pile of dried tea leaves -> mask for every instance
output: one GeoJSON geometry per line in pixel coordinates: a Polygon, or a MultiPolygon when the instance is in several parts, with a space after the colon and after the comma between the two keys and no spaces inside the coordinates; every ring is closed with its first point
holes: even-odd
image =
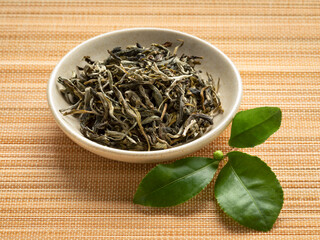
{"type": "Polygon", "coordinates": [[[213,117],[222,112],[221,103],[217,94],[219,86],[219,80],[215,81],[209,73],[204,80],[200,75],[199,71],[194,70],[195,65],[200,64],[201,57],[181,55],[177,56],[178,49],[183,45],[183,40],[178,40],[182,43],[171,52],[168,48],[172,45],[171,41],[163,44],[153,44],[149,47],[144,47],[139,44],[125,48],[117,47],[109,52],[110,56],[104,61],[92,61],[89,56],[84,56],[85,67],[77,67],[71,78],[58,77],[58,81],[63,87],[60,91],[71,106],[60,111],[65,115],[71,114],[79,118],[81,133],[87,138],[100,144],[119,149],[143,151],[166,149],[186,143],[198,138],[208,131],[213,124],[213,117]]]}

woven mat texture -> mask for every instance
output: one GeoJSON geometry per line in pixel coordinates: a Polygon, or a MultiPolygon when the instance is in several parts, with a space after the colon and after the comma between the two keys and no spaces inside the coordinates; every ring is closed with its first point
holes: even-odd
{"type": "MultiPolygon", "coordinates": [[[[129,239],[320,239],[320,74],[320,0],[261,1],[251,0],[217,0],[213,1],[165,0],[156,1],[138,0],[53,1],[31,0],[27,1],[8,0],[0,2],[0,221],[0,239],[98,238],[129,239]],[[285,202],[279,218],[270,232],[264,233],[254,231],[241,226],[223,214],[213,197],[213,183],[200,194],[185,204],[173,208],[153,209],[133,205],[132,199],[139,182],[155,164],[130,164],[113,161],[94,155],[75,144],[59,129],[50,112],[46,100],[46,85],[51,72],[59,60],[71,49],[87,39],[106,32],[130,27],[156,27],[180,30],[204,39],[218,47],[229,56],[238,68],[243,80],[244,95],[241,110],[267,105],[280,106],[283,112],[282,128],[264,144],[247,151],[252,154],[260,156],[276,173],[284,189],[285,202]]],[[[230,126],[219,138],[193,155],[210,156],[217,148],[228,151],[227,141],[230,131],[230,126]]]]}

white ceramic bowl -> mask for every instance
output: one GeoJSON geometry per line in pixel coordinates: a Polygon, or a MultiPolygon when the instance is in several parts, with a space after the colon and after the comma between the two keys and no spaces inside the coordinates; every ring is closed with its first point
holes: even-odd
{"type": "Polygon", "coordinates": [[[69,138],[84,148],[90,151],[106,158],[120,161],[136,163],[159,162],[179,158],[196,151],[200,149],[209,143],[219,135],[230,123],[237,111],[239,107],[242,95],[242,84],[240,76],[235,66],[225,54],[215,47],[207,42],[196,37],[185,33],[167,29],[147,28],[135,28],[116,31],[100,35],[90,39],[77,46],[62,58],[53,71],[48,82],[47,95],[49,106],[57,123],[69,138]],[[72,72],[84,56],[90,56],[95,60],[100,60],[104,59],[108,56],[107,49],[112,49],[117,46],[125,47],[128,45],[132,45],[138,42],[142,45],[147,46],[153,43],[163,43],[169,41],[178,44],[177,39],[182,39],[186,42],[179,52],[189,55],[203,56],[202,64],[196,68],[212,74],[214,78],[220,77],[221,81],[219,91],[224,113],[214,118],[214,127],[208,133],[196,140],[184,145],[165,150],[149,151],[132,151],[116,149],[101,145],[86,138],[80,132],[78,119],[71,116],[64,116],[58,111],[69,106],[59,92],[57,86],[57,79],[59,76],[70,77],[72,72]]]}

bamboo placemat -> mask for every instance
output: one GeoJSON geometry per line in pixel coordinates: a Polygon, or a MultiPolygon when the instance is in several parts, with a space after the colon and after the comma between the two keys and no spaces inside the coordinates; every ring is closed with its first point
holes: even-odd
{"type": "MultiPolygon", "coordinates": [[[[0,239],[29,239],[99,237],[134,239],[300,239],[320,239],[320,106],[320,0],[261,1],[251,0],[192,1],[186,0],[143,1],[138,0],[52,1],[33,0],[27,1],[8,0],[0,2],[0,77],[0,160],[0,239]],[[248,151],[264,159],[276,173],[284,189],[285,197],[284,207],[272,231],[265,233],[256,232],[241,226],[225,216],[219,209],[213,197],[213,184],[209,185],[202,193],[187,203],[173,208],[153,209],[133,205],[132,199],[139,182],[154,165],[146,164],[127,164],[104,159],[82,149],[65,136],[55,123],[49,111],[46,100],[46,83],[55,65],[68,51],[88,38],[110,31],[132,27],[154,27],[169,28],[186,32],[204,39],[217,46],[233,60],[243,77],[244,94],[241,109],[268,105],[282,107],[283,121],[280,131],[264,144],[248,151]]],[[[217,140],[193,155],[209,156],[218,148],[227,151],[227,140],[230,133],[229,127],[217,140]]]]}

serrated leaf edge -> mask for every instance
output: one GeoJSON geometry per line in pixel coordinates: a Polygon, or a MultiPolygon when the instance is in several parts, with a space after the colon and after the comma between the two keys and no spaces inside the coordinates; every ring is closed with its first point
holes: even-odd
{"type": "MultiPolygon", "coordinates": [[[[235,219],[224,210],[226,209],[222,207],[218,199],[215,195],[215,190],[214,192],[214,196],[220,208],[222,209],[225,214],[234,220],[241,225],[245,227],[259,231],[267,232],[271,230],[276,221],[275,222],[274,222],[270,228],[266,230],[262,230],[254,228],[252,228],[241,223],[235,219]]],[[[245,153],[241,152],[242,153],[253,157],[256,157],[262,161],[271,171],[275,177],[279,184],[281,188],[281,207],[278,213],[277,213],[278,217],[279,215],[283,207],[284,199],[284,193],[281,185],[279,180],[278,179],[276,175],[268,165],[262,160],[259,157],[245,153]]],[[[234,152],[239,152],[241,151],[231,151],[234,152]]],[[[228,155],[230,152],[227,154],[228,155]]],[[[277,219],[276,220],[279,218],[277,217],[277,219]]],[[[220,172],[219,173],[220,175],[220,172]]]]}
{"type": "MultiPolygon", "coordinates": [[[[234,136],[231,136],[232,134],[232,126],[231,128],[231,132],[230,138],[228,142],[228,145],[232,147],[245,148],[252,148],[258,145],[260,145],[264,143],[269,137],[279,130],[280,126],[281,126],[282,116],[282,112],[280,108],[276,107],[259,107],[262,108],[275,108],[279,111],[276,112],[268,118],[262,122],[259,123],[255,125],[249,129],[246,129],[245,131],[238,134],[234,136]],[[239,135],[244,133],[248,131],[252,128],[253,128],[262,124],[266,121],[267,121],[273,117],[277,114],[279,113],[280,111],[280,124],[278,128],[262,142],[258,144],[254,145],[246,146],[248,147],[243,147],[235,146],[230,143],[230,141],[236,137],[240,136],[239,135]]],[[[249,110],[245,110],[238,113],[237,114],[250,110],[254,110],[252,109],[247,109],[249,110]]],[[[234,121],[235,117],[236,119],[236,115],[233,120],[234,121]]],[[[232,121],[232,125],[233,127],[233,123],[232,121]]],[[[258,109],[256,108],[255,108],[253,109],[258,109]]]]}
{"type": "MultiPolygon", "coordinates": [[[[191,197],[179,203],[174,205],[164,206],[159,206],[147,204],[143,204],[136,202],[135,197],[135,195],[133,199],[133,203],[136,204],[144,206],[155,207],[161,208],[178,206],[179,205],[191,199],[197,195],[202,191],[211,183],[216,171],[215,172],[209,182],[202,188],[200,188],[200,190],[194,194],[191,195],[191,197]]],[[[166,165],[164,164],[160,164],[156,166],[146,174],[140,183],[136,191],[137,193],[140,188],[141,188],[140,186],[145,180],[145,178],[155,170],[157,166],[162,165],[166,165]]],[[[204,167],[201,168],[196,171],[198,171],[201,169],[203,169],[215,163],[219,163],[219,161],[216,161],[212,159],[212,162],[204,167]]],[[[176,181],[181,179],[194,173],[195,172],[193,172],[181,178],[177,179],[171,183],[170,184],[171,184],[176,181]]],[[[167,184],[161,187],[162,188],[169,185],[169,184],[167,184]]],[[[200,158],[198,157],[187,157],[190,158],[200,158]]],[[[182,159],[180,160],[183,160],[188,159],[186,158],[182,159]]],[[[207,159],[209,159],[210,158],[205,158],[207,159]]],[[[206,157],[202,157],[204,158],[206,157]]]]}

